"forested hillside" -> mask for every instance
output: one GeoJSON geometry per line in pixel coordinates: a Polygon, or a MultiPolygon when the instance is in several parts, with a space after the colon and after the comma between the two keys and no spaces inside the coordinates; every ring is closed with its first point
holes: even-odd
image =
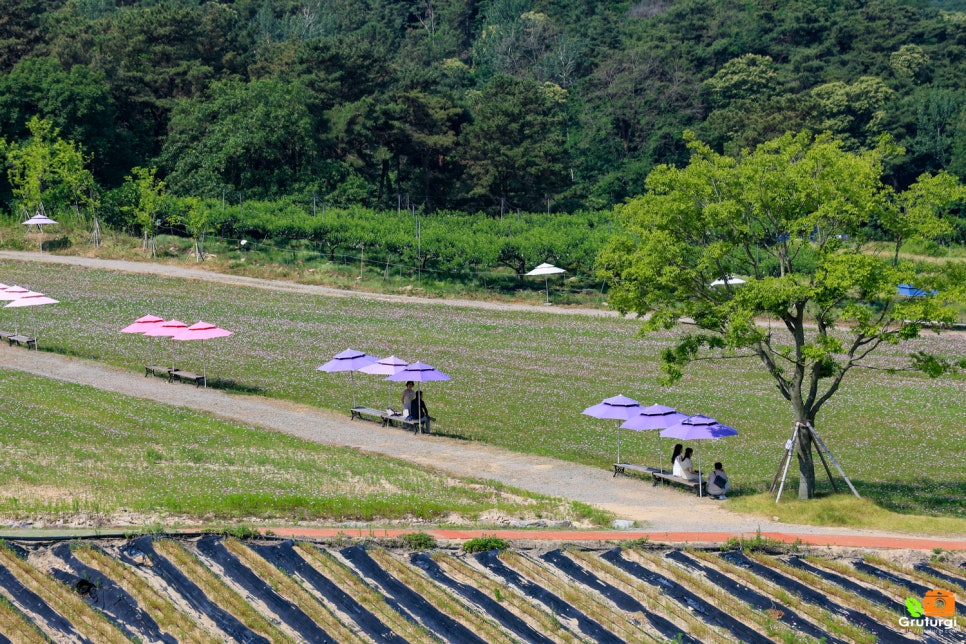
{"type": "MultiPolygon", "coordinates": [[[[229,201],[290,198],[334,206],[409,207],[487,212],[603,209],[641,191],[645,175],[658,163],[681,163],[687,158],[682,133],[689,128],[719,151],[734,151],[800,128],[831,131],[857,150],[890,133],[907,152],[889,170],[889,180],[901,188],[923,172],[944,168],[966,177],[966,19],[962,2],[879,0],[645,0],[638,2],[583,0],[249,0],[219,2],[195,0],[1,0],[0,11],[0,134],[9,146],[28,138],[30,117],[45,119],[86,157],[99,191],[119,189],[135,167],[154,168],[172,194],[229,201]]],[[[0,196],[11,213],[14,198],[4,170],[0,196]]]]}

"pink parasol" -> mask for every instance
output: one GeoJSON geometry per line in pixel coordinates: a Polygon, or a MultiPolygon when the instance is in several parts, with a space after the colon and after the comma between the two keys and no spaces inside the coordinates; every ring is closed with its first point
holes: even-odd
{"type": "Polygon", "coordinates": [[[161,323],[155,327],[152,327],[143,332],[143,335],[147,337],[171,337],[188,328],[185,323],[177,320],[171,320],[161,323]]]}
{"type": "MultiPolygon", "coordinates": [[[[172,337],[183,330],[187,329],[187,324],[178,320],[171,320],[151,326],[141,334],[146,337],[172,337]]],[[[174,366],[174,353],[172,349],[171,354],[171,365],[174,366]]]]}
{"type": "Polygon", "coordinates": [[[121,333],[144,333],[149,330],[157,327],[153,326],[164,323],[163,318],[151,315],[147,315],[137,319],[136,321],[120,330],[121,333]]]}
{"type": "MultiPolygon", "coordinates": [[[[30,291],[18,294],[17,298],[5,304],[3,308],[14,308],[34,306],[49,304],[55,304],[60,301],[49,297],[42,293],[30,291]]],[[[36,329],[34,333],[36,339],[36,329]]]]}
{"type": "Polygon", "coordinates": [[[29,291],[24,293],[4,306],[4,308],[12,308],[59,303],[59,301],[38,292],[29,291]]]}
{"type": "Polygon", "coordinates": [[[0,300],[5,301],[12,301],[31,291],[23,287],[14,285],[15,286],[9,286],[3,289],[0,289],[0,300]]]}
{"type": "MultiPolygon", "coordinates": [[[[172,340],[183,341],[199,340],[201,341],[204,348],[204,340],[230,336],[233,332],[220,328],[213,324],[201,321],[187,328],[172,336],[172,340]]],[[[206,370],[207,356],[206,353],[203,360],[203,381],[205,388],[207,385],[206,370]]]]}
{"type": "Polygon", "coordinates": [[[178,332],[172,336],[174,340],[184,341],[197,340],[203,340],[221,337],[226,337],[232,335],[232,332],[220,328],[213,324],[201,321],[178,332]]]}

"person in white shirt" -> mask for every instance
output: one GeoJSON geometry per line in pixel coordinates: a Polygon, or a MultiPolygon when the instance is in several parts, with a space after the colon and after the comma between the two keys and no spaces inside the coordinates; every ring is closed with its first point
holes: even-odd
{"type": "Polygon", "coordinates": [[[676,444],[673,450],[671,459],[672,463],[672,475],[687,478],[681,466],[683,447],[681,444],[676,444]]]}
{"type": "Polygon", "coordinates": [[[698,472],[694,470],[693,463],[691,457],[693,450],[692,448],[687,448],[684,453],[684,455],[680,462],[680,467],[683,473],[678,475],[690,480],[695,481],[699,481],[699,476],[698,472]]]}
{"type": "Polygon", "coordinates": [[[412,402],[415,396],[414,385],[414,381],[407,381],[405,388],[401,395],[402,409],[402,413],[404,417],[409,415],[412,402]]]}

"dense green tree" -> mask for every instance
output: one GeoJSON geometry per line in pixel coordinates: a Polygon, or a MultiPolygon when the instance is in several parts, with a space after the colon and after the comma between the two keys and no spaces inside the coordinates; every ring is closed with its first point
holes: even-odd
{"type": "Polygon", "coordinates": [[[48,4],[39,0],[0,0],[0,73],[5,73],[14,67],[18,62],[40,47],[43,41],[43,31],[42,26],[44,13],[48,8],[48,4]]]}
{"type": "Polygon", "coordinates": [[[562,93],[551,87],[506,76],[498,76],[485,87],[471,108],[472,121],[466,128],[464,137],[466,174],[472,186],[472,193],[517,207],[534,208],[567,182],[562,129],[562,93]]]}
{"type": "Polygon", "coordinates": [[[10,73],[0,76],[0,131],[9,137],[18,139],[27,135],[27,121],[34,116],[50,120],[63,136],[80,144],[95,160],[95,170],[108,173],[111,162],[115,159],[125,160],[125,155],[117,155],[115,151],[116,112],[108,84],[102,75],[83,65],[76,65],[66,71],[56,60],[49,58],[33,58],[20,61],[10,73]]]}
{"type": "Polygon", "coordinates": [[[242,192],[253,197],[285,195],[310,184],[317,142],[315,122],[309,110],[310,93],[303,85],[266,79],[246,83],[229,81],[214,83],[205,97],[184,100],[176,108],[160,160],[168,172],[168,185],[174,192],[185,195],[216,197],[225,189],[242,192]]]}
{"type": "MultiPolygon", "coordinates": [[[[792,422],[814,425],[821,408],[838,392],[849,372],[869,365],[878,348],[916,338],[925,321],[954,321],[956,307],[966,303],[966,293],[953,270],[938,264],[916,265],[860,251],[861,231],[873,219],[895,244],[911,237],[933,237],[947,229],[943,213],[966,198],[966,189],[948,175],[924,176],[908,190],[899,194],[881,182],[884,158],[898,151],[886,139],[869,152],[849,153],[832,137],[788,134],[735,157],[719,155],[697,140],[690,141],[691,161],[686,167],[659,166],[648,176],[646,193],[618,209],[627,231],[613,239],[599,258],[601,274],[612,286],[611,305],[649,317],[644,330],[667,329],[684,324],[676,343],[662,354],[666,373],[673,381],[691,361],[727,357],[748,358],[769,374],[790,406],[792,422]],[[896,295],[899,283],[911,283],[935,295],[908,299],[896,295]],[[740,276],[748,283],[713,285],[731,276],[740,276]],[[783,333],[757,322],[764,317],[776,321],[783,333]]],[[[812,498],[816,486],[811,439],[807,432],[797,446],[801,498],[812,498]]],[[[910,363],[939,371],[944,360],[918,355],[910,363]]]]}

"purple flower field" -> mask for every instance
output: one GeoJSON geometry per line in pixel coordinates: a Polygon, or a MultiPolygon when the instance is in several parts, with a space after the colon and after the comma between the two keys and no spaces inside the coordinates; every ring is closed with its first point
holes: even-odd
{"type": "MultiPolygon", "coordinates": [[[[192,324],[201,319],[234,331],[234,337],[205,341],[209,379],[231,382],[235,388],[345,411],[352,403],[349,373],[321,373],[315,368],[349,347],[380,357],[394,354],[406,360],[427,362],[453,377],[451,381],[424,383],[422,388],[439,432],[531,453],[594,464],[608,470],[617,452],[616,422],[581,416],[581,409],[621,393],[648,405],[661,403],[690,414],[703,413],[738,429],[740,435],[701,446],[702,465],[722,459],[736,484],[747,492],[767,488],[792,430],[790,410],[767,375],[751,359],[696,363],[675,387],[660,386],[658,354],[672,340],[668,334],[638,337],[639,323],[624,319],[452,308],[444,305],[404,305],[353,298],[330,298],[101,271],[5,262],[1,280],[42,290],[62,304],[3,312],[1,326],[37,332],[42,348],[100,360],[141,371],[144,365],[169,362],[199,373],[203,362],[202,345],[118,333],[121,328],[147,313],[192,324]]],[[[917,373],[863,370],[852,373],[818,418],[817,429],[860,491],[892,509],[966,516],[966,470],[960,466],[966,453],[966,378],[960,374],[933,380],[917,373]]],[[[957,359],[966,354],[966,333],[927,334],[907,346],[885,348],[877,359],[878,367],[902,369],[905,354],[918,350],[940,351],[957,359]]],[[[621,430],[621,460],[657,466],[659,449],[669,456],[672,444],[653,433],[621,430]]],[[[400,385],[357,372],[354,376],[357,402],[377,407],[399,404],[400,385]]],[[[819,466],[820,489],[825,477],[819,466]]]]}

